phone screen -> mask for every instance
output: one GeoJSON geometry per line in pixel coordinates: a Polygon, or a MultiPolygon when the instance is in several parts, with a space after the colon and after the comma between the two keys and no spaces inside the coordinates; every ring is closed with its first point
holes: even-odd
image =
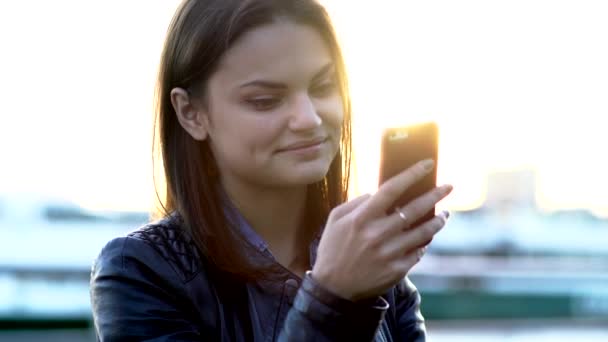
{"type": "MultiPolygon", "coordinates": [[[[422,160],[432,158],[435,162],[435,168],[422,179],[408,189],[406,189],[402,195],[389,210],[388,214],[392,213],[396,207],[401,207],[426,192],[436,187],[438,148],[438,137],[439,133],[437,124],[433,122],[427,122],[405,126],[389,128],[384,131],[382,136],[380,161],[379,184],[381,184],[385,181],[422,160]]],[[[433,218],[435,214],[434,208],[412,225],[415,225],[433,218]]]]}

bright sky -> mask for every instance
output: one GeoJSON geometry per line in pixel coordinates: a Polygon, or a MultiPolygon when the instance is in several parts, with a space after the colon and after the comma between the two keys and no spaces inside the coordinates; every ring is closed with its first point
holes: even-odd
{"type": "MultiPolygon", "coordinates": [[[[603,124],[608,112],[608,2],[600,0],[423,1],[375,0],[371,6],[369,1],[325,0],[343,43],[350,75],[355,114],[356,152],[359,158],[357,192],[376,190],[379,133],[382,127],[433,119],[441,125],[439,180],[455,184],[454,195],[442,205],[451,209],[477,207],[484,198],[485,175],[490,171],[530,168],[537,169],[539,205],[546,209],[584,207],[608,216],[608,164],[604,159],[608,138],[603,124]]],[[[57,194],[88,206],[136,209],[146,208],[151,204],[150,140],[154,79],[165,30],[178,2],[174,0],[118,0],[98,2],[75,0],[0,1],[0,157],[0,192],[24,191],[57,194]]]]}

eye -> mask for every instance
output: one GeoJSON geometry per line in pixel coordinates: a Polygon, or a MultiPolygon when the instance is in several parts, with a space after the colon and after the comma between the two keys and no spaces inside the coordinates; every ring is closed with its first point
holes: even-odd
{"type": "Polygon", "coordinates": [[[337,90],[337,86],[336,81],[332,79],[322,83],[315,86],[310,90],[313,95],[317,97],[325,97],[333,94],[337,90]]]}
{"type": "Polygon", "coordinates": [[[254,98],[246,100],[247,103],[256,110],[259,111],[267,111],[273,109],[279,105],[281,103],[282,99],[279,97],[257,97],[259,98],[254,98]]]}

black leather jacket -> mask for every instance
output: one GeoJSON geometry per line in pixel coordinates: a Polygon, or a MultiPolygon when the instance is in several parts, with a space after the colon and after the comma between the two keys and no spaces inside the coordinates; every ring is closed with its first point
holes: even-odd
{"type": "MultiPolygon", "coordinates": [[[[192,241],[177,224],[175,219],[168,218],[147,225],[123,237],[113,239],[103,248],[92,269],[91,284],[91,297],[95,327],[98,341],[426,341],[424,322],[419,310],[420,297],[415,287],[407,278],[374,303],[354,303],[333,295],[314,282],[308,275],[303,280],[285,269],[279,280],[244,284],[240,289],[227,291],[206,267],[192,241]]],[[[259,262],[276,262],[267,258],[259,262]]],[[[316,250],[316,246],[310,246],[313,254],[316,250]]]]}

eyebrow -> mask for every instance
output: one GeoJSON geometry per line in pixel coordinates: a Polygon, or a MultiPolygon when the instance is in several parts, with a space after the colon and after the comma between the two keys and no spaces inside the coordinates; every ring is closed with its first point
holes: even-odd
{"type": "MultiPolygon", "coordinates": [[[[283,83],[273,81],[263,80],[253,80],[240,85],[240,88],[243,88],[251,86],[255,86],[267,88],[272,89],[285,89],[288,87],[283,83]]],[[[330,62],[325,65],[313,76],[312,80],[313,82],[317,81],[331,71],[334,70],[334,62],[330,62]]]]}

